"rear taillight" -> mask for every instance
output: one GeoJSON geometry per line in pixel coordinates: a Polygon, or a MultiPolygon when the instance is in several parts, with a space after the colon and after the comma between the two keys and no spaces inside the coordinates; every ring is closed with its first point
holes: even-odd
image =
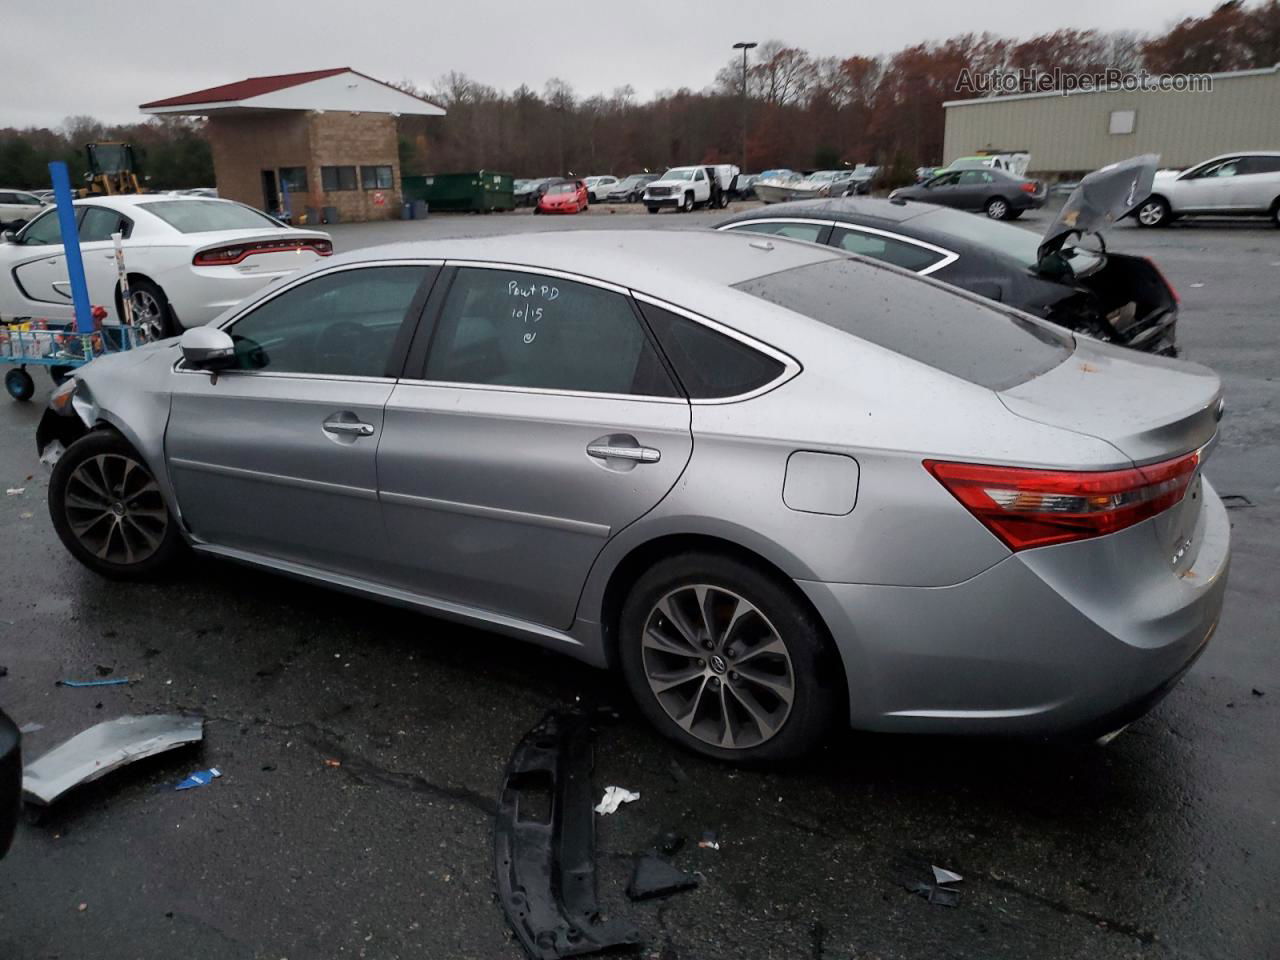
{"type": "Polygon", "coordinates": [[[923,466],[982,523],[1014,551],[1112,534],[1160,513],[1180,502],[1193,478],[1200,461],[1199,451],[1170,460],[1131,469],[1097,472],[1058,471],[927,460],[923,466]]]}
{"type": "Polygon", "coordinates": [[[1021,186],[1022,191],[1034,195],[1038,189],[1038,185],[1033,182],[1023,182],[1021,186]]]}
{"type": "Polygon", "coordinates": [[[228,245],[198,252],[194,257],[192,262],[194,266],[216,266],[237,264],[251,256],[270,253],[311,252],[319,256],[328,256],[332,254],[332,245],[330,241],[321,239],[305,239],[292,241],[278,240],[250,242],[228,245]]]}
{"type": "Polygon", "coordinates": [[[1142,258],[1148,263],[1164,285],[1173,299],[1176,305],[1180,305],[1180,297],[1167,278],[1155,263],[1149,258],[1142,258]]]}

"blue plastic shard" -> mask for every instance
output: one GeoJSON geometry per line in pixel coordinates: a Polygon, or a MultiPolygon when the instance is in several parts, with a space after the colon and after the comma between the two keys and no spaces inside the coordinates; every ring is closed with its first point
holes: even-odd
{"type": "Polygon", "coordinates": [[[55,685],[76,688],[99,687],[121,685],[126,685],[131,682],[129,678],[125,677],[115,678],[81,681],[69,680],[58,680],[55,685]]]}
{"type": "Polygon", "coordinates": [[[208,784],[222,775],[217,768],[211,768],[207,770],[195,772],[175,786],[175,790],[185,790],[203,786],[208,784]]]}

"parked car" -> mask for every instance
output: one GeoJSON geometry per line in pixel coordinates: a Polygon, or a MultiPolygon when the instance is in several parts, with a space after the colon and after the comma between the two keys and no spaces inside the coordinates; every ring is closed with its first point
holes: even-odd
{"type": "Polygon", "coordinates": [[[689,212],[700,206],[724,207],[728,202],[728,192],[739,172],[737,167],[729,164],[679,167],[669,169],[663,175],[646,186],[643,200],[649,213],[656,214],[662,207],[671,207],[682,212],[689,212]]]}
{"type": "Polygon", "coordinates": [[[644,173],[630,175],[611,187],[604,195],[604,200],[608,202],[618,202],[637,203],[643,199],[645,187],[659,178],[659,174],[644,173]]]}
{"type": "Polygon", "coordinates": [[[1025,311],[1092,337],[1157,354],[1176,355],[1177,294],[1153,262],[1145,257],[1109,252],[1100,242],[1091,246],[1083,239],[1125,216],[1134,205],[1134,196],[1144,196],[1155,170],[1154,156],[1111,166],[1088,176],[1077,188],[1042,238],[1028,230],[949,209],[908,201],[865,198],[787,203],[749,211],[718,225],[718,229],[749,231],[826,244],[928,276],[1025,311]]]}
{"type": "Polygon", "coordinates": [[[1265,216],[1280,227],[1280,151],[1250,151],[1222,155],[1183,171],[1159,171],[1156,175],[1151,195],[1134,213],[1136,221],[1143,227],[1163,226],[1180,217],[1211,216],[1218,217],[1265,216]]]}
{"type": "Polygon", "coordinates": [[[21,756],[21,735],[17,727],[7,715],[0,711],[0,858],[4,857],[11,846],[21,809],[21,798],[23,766],[21,756]]]}
{"type": "Polygon", "coordinates": [[[563,213],[574,214],[582,212],[590,204],[586,185],[582,180],[564,179],[548,184],[542,189],[535,206],[534,212],[538,214],[549,213],[563,213]]]}
{"type": "Polygon", "coordinates": [[[1027,152],[1010,152],[1008,153],[990,153],[956,158],[944,168],[936,172],[983,169],[996,170],[1017,178],[1023,178],[1029,166],[1031,157],[1027,152]]]}
{"type": "MultiPolygon", "coordinates": [[[[85,198],[74,202],[90,302],[108,309],[108,323],[120,323],[117,267],[114,259],[112,233],[122,233],[134,317],[158,336],[172,336],[186,327],[202,325],[255,291],[332,252],[331,237],[321,231],[293,229],[252,208],[227,200],[155,194],[85,198]]],[[[41,318],[57,322],[72,322],[74,312],[56,208],[49,208],[0,245],[0,319],[41,318]]]]}
{"type": "Polygon", "coordinates": [[[1163,696],[1202,651],[1221,613],[1229,556],[1228,514],[1204,474],[1222,415],[1222,384],[1211,370],[1073,336],[1013,309],[830,247],[714,231],[589,230],[422,242],[342,255],[272,287],[209,327],[85,365],[53,395],[36,433],[40,451],[64,444],[48,485],[53,526],[71,555],[102,576],[135,580],[171,571],[183,550],[228,558],[511,634],[621,673],[644,714],[668,736],[711,757],[767,763],[810,749],[837,719],[861,729],[904,732],[1098,735],[1118,730],[1163,696]]]}
{"type": "Polygon", "coordinates": [[[731,187],[731,196],[735,199],[746,200],[754,198],[754,184],[760,178],[761,174],[740,174],[735,179],[731,187]]]}
{"type": "Polygon", "coordinates": [[[6,189],[0,188],[0,229],[17,229],[38,214],[47,204],[36,195],[28,191],[6,189]]]}
{"type": "Polygon", "coordinates": [[[218,192],[216,188],[190,188],[179,191],[182,194],[188,196],[210,198],[218,198],[218,192]]]}
{"type": "Polygon", "coordinates": [[[520,206],[533,206],[537,201],[542,186],[552,182],[557,178],[540,178],[536,179],[516,179],[513,184],[515,205],[520,206]]]}
{"type": "Polygon", "coordinates": [[[587,176],[584,181],[588,191],[589,201],[595,202],[604,198],[604,192],[612,188],[619,182],[617,177],[610,175],[587,176]]]}
{"type": "Polygon", "coordinates": [[[1028,209],[1038,209],[1044,205],[1048,194],[1047,188],[1041,181],[1021,179],[996,169],[966,169],[945,171],[921,184],[898,188],[890,193],[890,198],[911,199],[965,210],[985,212],[989,218],[997,220],[1015,219],[1028,209]]]}
{"type": "Polygon", "coordinates": [[[55,194],[53,190],[49,189],[44,189],[40,190],[30,191],[41,203],[47,205],[55,202],[55,194]]]}

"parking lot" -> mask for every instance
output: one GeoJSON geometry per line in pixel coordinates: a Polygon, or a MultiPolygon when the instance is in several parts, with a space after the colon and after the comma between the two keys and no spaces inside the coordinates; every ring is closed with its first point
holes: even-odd
{"type": "MultiPolygon", "coordinates": [[[[1165,702],[1107,747],[840,735],[799,769],[739,771],[684,753],[650,731],[613,677],[505,638],[224,563],[196,560],[163,585],[110,584],[85,570],[58,543],[45,508],[47,469],[38,463],[33,434],[50,386],[44,377],[32,404],[0,403],[0,485],[23,492],[0,497],[6,579],[0,621],[0,703],[18,724],[42,724],[23,743],[30,758],[95,722],[131,712],[194,711],[208,718],[203,748],[144,761],[66,798],[38,824],[24,824],[0,872],[0,958],[121,958],[522,957],[494,897],[492,823],[505,762],[515,744],[548,708],[583,700],[617,708],[618,720],[599,729],[594,786],[622,785],[642,796],[596,824],[601,900],[608,914],[636,922],[647,938],[643,956],[672,960],[727,958],[1266,958],[1280,951],[1274,892],[1280,884],[1280,681],[1275,610],[1280,553],[1280,232],[1263,224],[1202,223],[1146,232],[1124,223],[1107,235],[1113,248],[1153,257],[1182,297],[1179,337],[1186,359],[1212,366],[1226,381],[1227,411],[1207,475],[1232,508],[1234,559],[1224,617],[1207,652],[1165,702]],[[675,863],[700,877],[699,889],[655,902],[632,904],[623,894],[633,858],[668,830],[690,838],[675,863]],[[904,889],[934,863],[964,876],[956,909],[929,903],[904,889]],[[54,681],[104,673],[137,681],[127,686],[68,690],[54,681]],[[224,775],[204,790],[173,792],[175,781],[206,766],[224,775]],[[695,840],[707,829],[719,834],[720,850],[700,849],[695,840]]],[[[342,225],[331,230],[339,251],[400,240],[571,228],[698,228],[724,219],[724,212],[652,216],[594,206],[586,215],[556,219],[526,214],[434,216],[424,221],[342,225]]],[[[1048,213],[1022,221],[1043,230],[1048,213]]]]}

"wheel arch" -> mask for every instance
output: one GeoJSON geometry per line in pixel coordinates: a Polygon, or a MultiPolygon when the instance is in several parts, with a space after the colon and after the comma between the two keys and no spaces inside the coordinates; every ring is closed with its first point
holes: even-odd
{"type": "Polygon", "coordinates": [[[794,580],[779,564],[762,553],[726,537],[714,534],[681,532],[661,534],[633,545],[612,567],[599,591],[599,599],[585,609],[580,606],[579,615],[598,616],[599,633],[605,665],[612,670],[618,666],[619,617],[630,587],[644,571],[665,559],[691,552],[714,553],[731,558],[755,568],[777,582],[795,601],[812,615],[824,632],[828,648],[839,659],[842,676],[844,671],[843,657],[831,634],[825,619],[815,605],[796,585],[794,580]]]}
{"type": "MultiPolygon", "coordinates": [[[[126,270],[127,281],[132,285],[139,281],[145,281],[156,286],[164,296],[167,304],[170,300],[162,284],[151,275],[137,270],[126,270]]],[[[114,303],[117,317],[123,322],[123,306],[121,285],[118,279],[113,288],[114,303]]]]}

